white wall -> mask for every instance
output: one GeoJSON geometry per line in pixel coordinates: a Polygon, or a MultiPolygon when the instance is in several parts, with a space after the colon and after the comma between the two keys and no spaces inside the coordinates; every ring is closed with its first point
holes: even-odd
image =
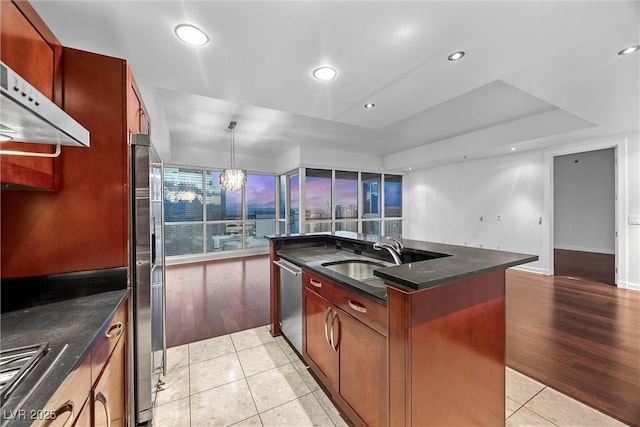
{"type": "MultiPolygon", "coordinates": [[[[384,171],[384,158],[379,155],[332,150],[324,147],[306,147],[298,146],[276,158],[254,156],[240,153],[236,153],[236,166],[251,172],[257,172],[279,174],[300,167],[313,167],[333,169],[384,171]]],[[[181,148],[175,151],[170,164],[193,166],[207,168],[225,168],[230,166],[230,153],[203,149],[181,148]]]]}
{"type": "Polygon", "coordinates": [[[640,134],[636,133],[627,136],[627,145],[626,149],[627,165],[626,197],[627,201],[627,222],[621,225],[619,232],[625,233],[626,237],[627,253],[626,266],[627,278],[621,278],[622,282],[626,280],[626,287],[640,291],[640,225],[632,225],[628,223],[629,217],[640,217],[640,134]]]}
{"type": "MultiPolygon", "coordinates": [[[[230,153],[212,150],[180,147],[180,150],[174,150],[172,159],[169,163],[173,165],[181,165],[199,167],[213,169],[222,169],[230,167],[230,153]]],[[[274,158],[262,157],[236,153],[236,166],[250,172],[273,173],[278,173],[277,166],[277,159],[274,158]]]]}
{"type": "MultiPolygon", "coordinates": [[[[532,254],[542,256],[542,227],[537,221],[543,210],[543,172],[544,160],[542,152],[530,152],[461,163],[412,172],[406,177],[405,234],[408,238],[495,249],[532,254]]],[[[528,264],[522,268],[542,272],[542,260],[528,264]]]]}
{"type": "MultiPolygon", "coordinates": [[[[551,243],[546,234],[551,218],[542,217],[543,225],[538,225],[538,218],[554,201],[544,200],[551,197],[545,188],[550,181],[550,164],[546,161],[547,153],[559,148],[507,155],[413,171],[405,179],[405,236],[411,238],[474,246],[482,245],[493,250],[499,246],[504,250],[534,254],[540,257],[539,261],[520,266],[525,269],[548,274],[551,270],[552,258],[543,255],[550,250],[544,248],[551,243]],[[502,220],[497,222],[497,215],[501,215],[502,220]]],[[[619,159],[618,169],[625,171],[618,182],[619,198],[618,230],[622,247],[618,248],[620,252],[618,286],[640,291],[640,225],[629,225],[629,217],[640,217],[640,138],[637,132],[627,135],[613,138],[611,144],[617,144],[623,153],[623,159],[619,159]]],[[[608,141],[591,143],[606,148],[608,141]]]]}
{"type": "Polygon", "coordinates": [[[554,247],[560,249],[615,254],[615,177],[614,148],[605,149],[554,157],[554,247]]]}

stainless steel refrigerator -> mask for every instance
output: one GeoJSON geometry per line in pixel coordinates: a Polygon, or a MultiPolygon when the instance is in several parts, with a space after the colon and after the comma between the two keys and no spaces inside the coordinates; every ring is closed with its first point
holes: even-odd
{"type": "Polygon", "coordinates": [[[165,324],[166,298],[164,286],[163,197],[163,175],[162,162],[151,143],[149,135],[130,134],[130,257],[131,317],[130,340],[132,344],[131,359],[131,394],[132,424],[136,426],[149,425],[152,418],[153,407],[158,389],[162,384],[161,375],[166,374],[166,333],[165,324]]]}

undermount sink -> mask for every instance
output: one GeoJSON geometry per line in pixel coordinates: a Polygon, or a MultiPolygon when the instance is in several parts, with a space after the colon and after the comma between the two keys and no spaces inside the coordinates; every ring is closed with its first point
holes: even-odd
{"type": "Polygon", "coordinates": [[[393,266],[394,264],[382,261],[373,261],[358,259],[347,259],[349,260],[344,260],[329,262],[321,264],[322,266],[335,272],[359,281],[364,281],[375,277],[373,272],[378,269],[389,266],[393,266]]]}

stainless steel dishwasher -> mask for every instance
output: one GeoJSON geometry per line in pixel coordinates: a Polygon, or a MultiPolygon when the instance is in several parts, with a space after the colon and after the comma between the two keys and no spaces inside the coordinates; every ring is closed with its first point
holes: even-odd
{"type": "Polygon", "coordinates": [[[302,272],[299,267],[285,260],[280,259],[272,261],[279,266],[279,281],[278,285],[279,309],[279,320],[281,331],[301,355],[302,353],[302,272]]]}

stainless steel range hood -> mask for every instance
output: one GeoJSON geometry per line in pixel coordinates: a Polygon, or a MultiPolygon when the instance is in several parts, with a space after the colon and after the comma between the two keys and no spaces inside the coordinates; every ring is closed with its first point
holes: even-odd
{"type": "Polygon", "coordinates": [[[0,86],[1,90],[0,103],[0,140],[7,141],[89,147],[90,143],[89,131],[81,125],[50,100],[3,63],[0,61],[0,86]]]}

